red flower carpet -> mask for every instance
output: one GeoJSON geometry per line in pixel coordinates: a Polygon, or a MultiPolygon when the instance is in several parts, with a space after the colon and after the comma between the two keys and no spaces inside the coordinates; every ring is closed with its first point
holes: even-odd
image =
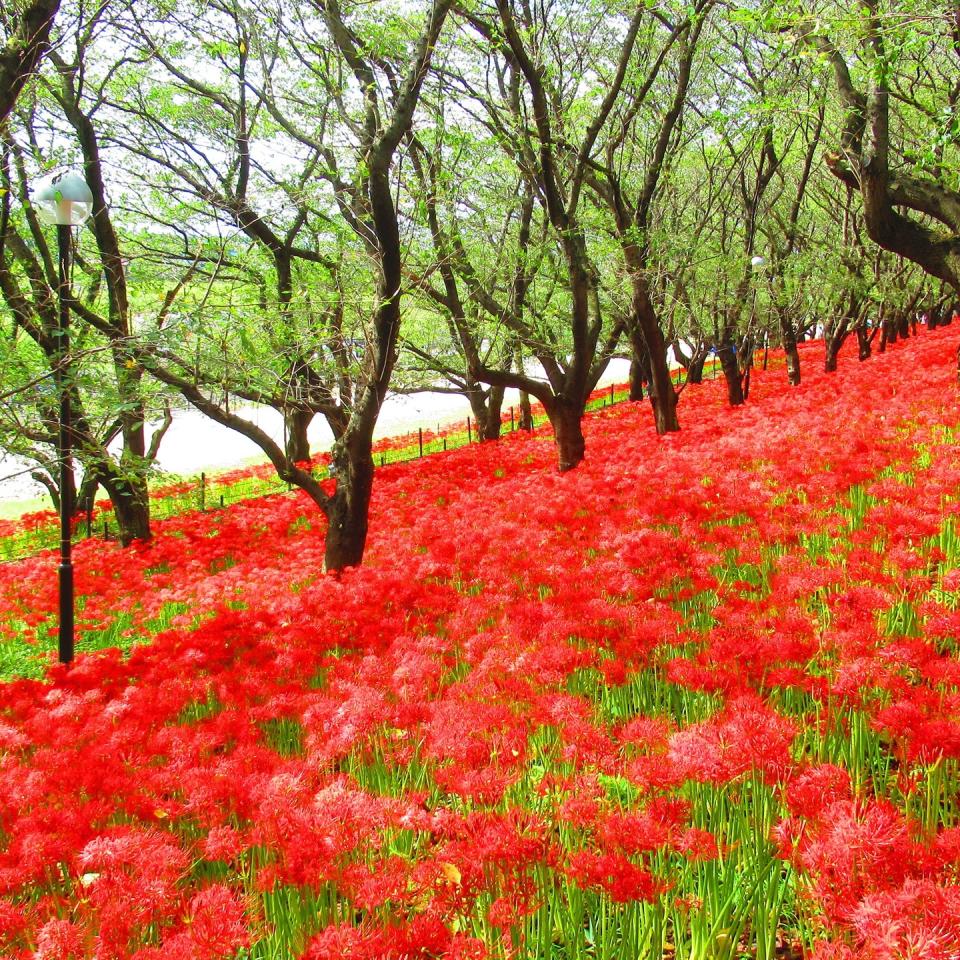
{"type": "MultiPolygon", "coordinates": [[[[788,390],[782,369],[755,372],[749,404],[729,410],[719,381],[684,391],[681,434],[656,437],[647,403],[614,406],[586,420],[587,461],[559,476],[549,433],[524,434],[377,471],[366,565],[336,578],[322,574],[323,522],[303,496],[280,495],[159,523],[154,543],[126,549],[90,540],[77,545],[79,658],[72,667],[0,686],[0,956],[38,960],[276,958],[659,958],[812,957],[822,960],[960,957],[960,570],[960,433],[954,328],[925,333],[862,364],[843,356],[837,375],[817,373],[823,345],[803,347],[805,384],[788,390]]],[[[51,554],[3,567],[0,596],[1,649],[14,649],[55,627],[56,559],[51,554]]]]}

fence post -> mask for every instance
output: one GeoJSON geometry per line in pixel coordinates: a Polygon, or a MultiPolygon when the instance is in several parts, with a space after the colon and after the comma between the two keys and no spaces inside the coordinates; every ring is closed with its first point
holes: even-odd
{"type": "Polygon", "coordinates": [[[615,386],[612,382],[610,385],[610,405],[613,405],[615,402],[615,386]]]}
{"type": "Polygon", "coordinates": [[[422,428],[418,428],[419,455],[422,459],[423,455],[423,433],[422,428]]]}
{"type": "Polygon", "coordinates": [[[220,495],[220,507],[223,508],[225,504],[224,503],[224,495],[222,492],[220,495]]]}
{"type": "Polygon", "coordinates": [[[200,506],[200,511],[205,512],[205,495],[206,479],[205,472],[202,472],[200,476],[200,492],[199,496],[200,506]]]}
{"type": "Polygon", "coordinates": [[[472,442],[472,434],[471,419],[469,415],[467,417],[467,426],[468,440],[468,444],[472,442]]]}
{"type": "Polygon", "coordinates": [[[380,463],[381,467],[385,466],[385,455],[381,453],[380,459],[380,463]]]}
{"type": "Polygon", "coordinates": [[[88,507],[87,511],[86,524],[86,536],[88,540],[92,537],[92,507],[88,507]]]}
{"type": "Polygon", "coordinates": [[[513,406],[510,406],[510,414],[511,432],[515,431],[514,410],[513,406]]]}
{"type": "Polygon", "coordinates": [[[447,449],[447,439],[445,435],[442,439],[443,449],[445,452],[447,449]]]}

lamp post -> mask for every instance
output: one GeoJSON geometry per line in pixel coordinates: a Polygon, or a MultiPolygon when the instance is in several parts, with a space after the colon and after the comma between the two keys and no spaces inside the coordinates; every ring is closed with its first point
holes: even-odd
{"type": "Polygon", "coordinates": [[[60,536],[58,652],[60,663],[70,663],[74,655],[74,584],[72,558],[71,518],[73,510],[72,495],[72,418],[68,372],[69,355],[69,279],[71,248],[71,228],[82,224],[90,215],[93,205],[93,195],[87,183],[78,174],[67,174],[36,192],[34,203],[41,221],[57,226],[58,266],[58,296],[57,359],[54,375],[59,402],[58,455],[60,470],[60,536]]]}

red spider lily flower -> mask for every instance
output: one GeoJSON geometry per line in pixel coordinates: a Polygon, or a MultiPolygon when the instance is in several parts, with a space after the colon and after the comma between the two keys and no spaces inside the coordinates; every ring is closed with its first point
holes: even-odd
{"type": "Polygon", "coordinates": [[[35,960],[79,960],[85,955],[84,932],[81,926],[69,920],[63,919],[51,919],[44,924],[37,933],[36,950],[34,956],[35,960]]]}
{"type": "Polygon", "coordinates": [[[195,960],[220,960],[232,955],[241,948],[249,944],[249,933],[246,926],[244,908],[232,890],[222,884],[216,884],[201,891],[190,899],[186,911],[185,922],[187,929],[185,935],[194,949],[195,960]]]}
{"type": "Polygon", "coordinates": [[[638,901],[652,902],[664,889],[663,884],[658,881],[646,870],[637,866],[621,853],[596,853],[589,851],[581,851],[570,856],[566,872],[567,876],[584,889],[593,889],[605,892],[614,902],[623,903],[638,901]]]}
{"type": "Polygon", "coordinates": [[[847,771],[830,763],[801,768],[790,778],[785,788],[785,799],[789,808],[795,815],[813,819],[819,817],[825,807],[831,804],[852,799],[850,775],[847,771]]]}
{"type": "Polygon", "coordinates": [[[793,721],[778,714],[754,697],[741,697],[730,701],[722,711],[709,721],[691,726],[674,734],[670,740],[669,755],[672,762],[687,779],[718,783],[727,782],[751,770],[757,770],[774,779],[783,776],[791,767],[790,746],[797,732],[797,726],[793,721]]]}

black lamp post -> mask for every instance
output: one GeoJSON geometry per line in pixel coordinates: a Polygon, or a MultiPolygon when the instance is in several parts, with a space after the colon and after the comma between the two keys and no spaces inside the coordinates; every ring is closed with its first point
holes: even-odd
{"type": "Polygon", "coordinates": [[[58,650],[60,663],[70,663],[74,655],[74,584],[72,558],[71,518],[73,513],[72,492],[72,417],[70,400],[69,355],[69,281],[72,235],[71,228],[82,224],[90,215],[93,204],[92,191],[78,174],[67,174],[37,192],[33,200],[40,219],[57,227],[59,302],[55,383],[59,401],[58,452],[60,471],[60,537],[58,650]]]}

